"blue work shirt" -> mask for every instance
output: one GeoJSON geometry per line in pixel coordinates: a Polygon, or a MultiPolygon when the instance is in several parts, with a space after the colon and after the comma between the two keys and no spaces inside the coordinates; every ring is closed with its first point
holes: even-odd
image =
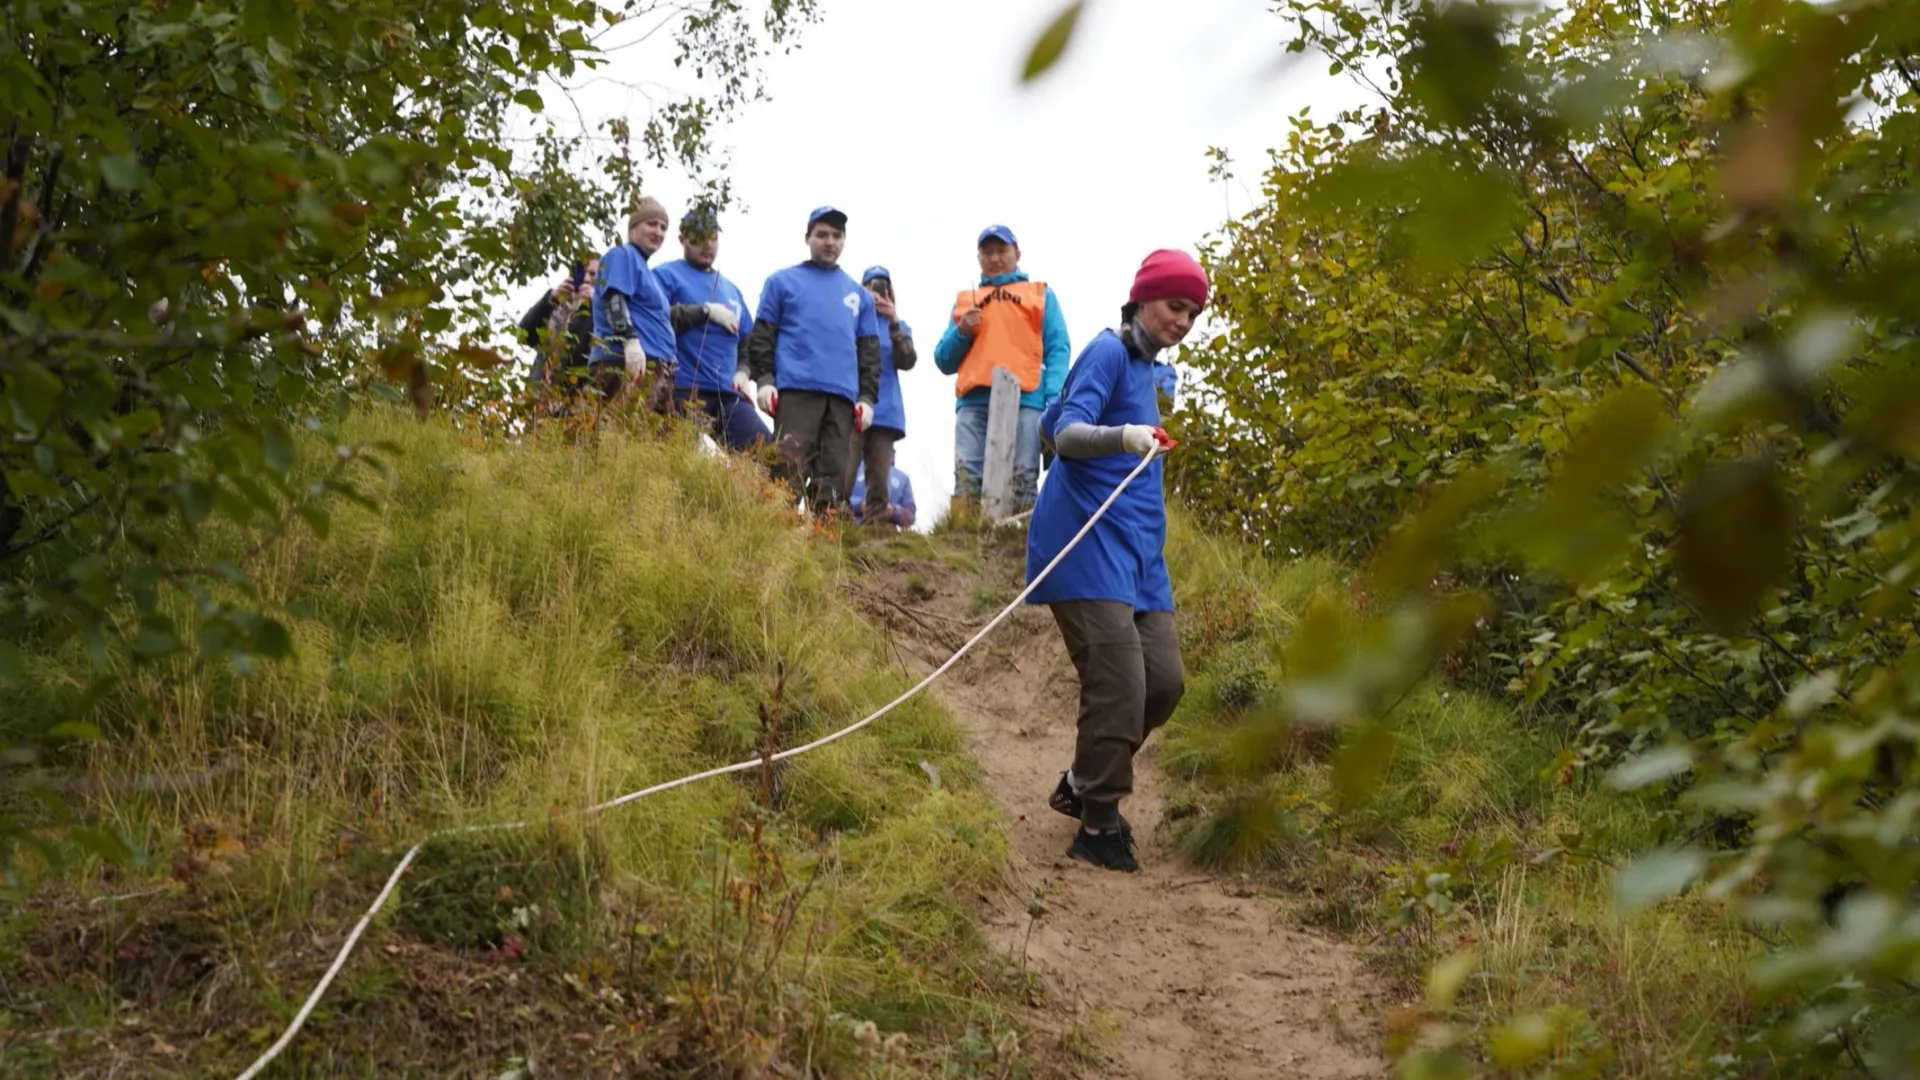
{"type": "Polygon", "coordinates": [[[595,363],[623,361],[623,343],[614,334],[605,308],[608,292],[618,292],[626,298],[628,314],[646,357],[671,362],[676,358],[676,343],[671,324],[666,294],[656,274],[648,267],[645,256],[632,243],[624,243],[610,250],[602,257],[595,285],[593,308],[594,345],[590,360],[595,363]]]}
{"type": "MultiPolygon", "coordinates": [[[[1096,526],[1028,598],[1031,604],[1094,600],[1128,603],[1137,611],[1174,611],[1171,583],[1164,556],[1166,521],[1161,461],[1155,460],[1121,495],[1096,526]]],[[[1160,425],[1153,360],[1132,355],[1119,336],[1107,329],[1092,341],[1071,367],[1060,398],[1041,418],[1041,434],[1050,441],[1056,432],[1078,422],[1097,426],[1160,425]]],[[[1027,569],[1029,583],[1052,561],[1139,463],[1139,456],[1125,452],[1094,458],[1057,457],[1039,496],[1029,525],[1027,569]]]]}
{"type": "Polygon", "coordinates": [[[767,279],[755,318],[776,327],[774,386],[780,390],[802,390],[833,394],[852,402],[858,399],[859,381],[857,337],[881,337],[871,294],[843,270],[806,262],[777,271],[767,279]]]}
{"type": "Polygon", "coordinates": [[[671,304],[703,305],[716,302],[728,306],[740,323],[737,335],[709,322],[696,326],[678,335],[677,350],[679,365],[675,375],[676,388],[734,394],[732,379],[738,366],[739,342],[751,332],[752,317],[737,286],[714,269],[701,270],[682,259],[667,263],[653,271],[663,286],[671,304]]]}
{"type": "MultiPolygon", "coordinates": [[[[894,367],[892,336],[883,325],[879,336],[882,359],[879,399],[875,406],[873,426],[894,431],[901,436],[905,435],[904,407],[898,372],[894,367]]],[[[903,319],[899,324],[902,332],[910,339],[912,330],[903,319]]]]}

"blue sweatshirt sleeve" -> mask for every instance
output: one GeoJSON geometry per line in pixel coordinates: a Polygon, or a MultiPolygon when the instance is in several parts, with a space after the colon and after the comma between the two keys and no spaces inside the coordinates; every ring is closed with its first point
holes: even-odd
{"type": "Polygon", "coordinates": [[[1062,310],[1054,292],[1049,285],[1045,293],[1045,308],[1043,320],[1043,366],[1041,384],[1043,406],[1057,399],[1065,382],[1071,360],[1069,334],[1062,310]]]}
{"type": "Polygon", "coordinates": [[[934,356],[936,367],[945,375],[956,375],[973,342],[973,338],[959,329],[958,322],[950,322],[935,347],[934,356]]]}

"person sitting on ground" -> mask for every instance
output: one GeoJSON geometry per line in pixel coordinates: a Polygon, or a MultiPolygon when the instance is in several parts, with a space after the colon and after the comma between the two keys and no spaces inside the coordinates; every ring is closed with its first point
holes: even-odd
{"type": "Polygon", "coordinates": [[[888,484],[885,500],[881,501],[876,512],[874,500],[864,499],[867,475],[864,461],[857,468],[851,495],[854,516],[857,523],[866,524],[890,525],[905,529],[913,526],[917,518],[917,511],[910,479],[904,471],[890,463],[888,484]]]}
{"type": "Polygon", "coordinates": [[[1160,249],[1143,260],[1121,314],[1121,331],[1102,331],[1074,362],[1060,399],[1041,420],[1041,436],[1052,444],[1056,459],[1028,529],[1028,577],[1031,582],[1058,556],[1062,560],[1029,596],[1029,603],[1049,605],[1079,678],[1080,690],[1075,757],[1049,798],[1049,806],[1082,822],[1066,854],[1105,869],[1137,871],[1131,828],[1119,811],[1121,802],[1133,789],[1133,759],[1149,734],[1168,720],[1184,693],[1184,672],[1174,620],[1171,582],[1164,554],[1166,519],[1161,462],[1155,459],[1126,488],[1083,540],[1062,558],[1068,544],[1144,457],[1173,446],[1161,427],[1153,367],[1161,352],[1184,339],[1208,299],[1208,278],[1195,260],[1183,252],[1160,249]]]}
{"type": "Polygon", "coordinates": [[[837,264],[845,243],[846,214],[826,205],[809,214],[806,236],[810,260],[773,273],[763,288],[747,350],[747,377],[757,386],[758,407],[775,418],[776,476],[789,484],[815,515],[845,514],[849,455],[853,434],[872,425],[882,363],[874,298],[837,264]]]}
{"type": "Polygon", "coordinates": [[[589,365],[593,380],[607,399],[615,398],[627,384],[645,384],[642,391],[649,406],[661,414],[669,411],[677,348],[664,287],[646,263],[663,246],[668,222],[666,207],[654,198],[642,198],[628,221],[628,239],[602,256],[593,301],[594,344],[589,365]]]}
{"type": "MultiPolygon", "coordinates": [[[[881,381],[872,424],[865,431],[854,434],[848,483],[855,490],[853,471],[862,470],[879,477],[891,472],[895,444],[905,438],[905,416],[898,372],[910,370],[918,360],[909,325],[898,318],[890,273],[884,266],[874,266],[863,272],[862,281],[874,301],[876,315],[885,332],[878,338],[881,354],[881,381]]],[[[872,504],[866,508],[865,519],[884,523],[888,518],[885,507],[888,495],[893,489],[890,480],[883,480],[865,489],[872,504]]],[[[858,494],[853,495],[856,521],[862,518],[858,494]]]]}
{"type": "Polygon", "coordinates": [[[593,336],[592,295],[600,259],[592,256],[577,264],[583,277],[577,288],[571,277],[563,279],[542,296],[519,323],[525,341],[535,354],[529,377],[529,386],[537,391],[550,385],[563,386],[568,384],[573,373],[584,372],[588,364],[593,336]]]}
{"type": "Polygon", "coordinates": [[[698,208],[682,218],[680,237],[684,258],[663,264],[656,271],[671,304],[670,318],[677,337],[678,366],[674,379],[674,405],[684,413],[704,412],[710,435],[737,452],[767,443],[770,434],[736,374],[753,324],[740,289],[715,269],[719,238],[717,216],[708,208],[698,208]]]}
{"type": "Polygon", "coordinates": [[[935,347],[934,362],[942,373],[956,376],[955,459],[956,499],[977,500],[981,491],[994,368],[1004,368],[1019,381],[1021,392],[1012,482],[1015,511],[1032,507],[1042,466],[1038,424],[1042,411],[1056,399],[1067,376],[1070,357],[1069,333],[1056,295],[1046,284],[1032,281],[1019,266],[1021,252],[1013,232],[1004,225],[992,225],[979,234],[976,253],[981,273],[977,286],[959,293],[952,311],[952,321],[935,347]]]}

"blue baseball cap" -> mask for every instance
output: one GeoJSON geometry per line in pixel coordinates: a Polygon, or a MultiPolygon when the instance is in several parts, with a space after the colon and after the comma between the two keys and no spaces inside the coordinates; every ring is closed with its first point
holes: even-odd
{"type": "Polygon", "coordinates": [[[844,230],[848,219],[844,212],[830,205],[815,208],[809,215],[807,226],[809,233],[815,224],[824,221],[837,228],[844,230]]]}
{"type": "Polygon", "coordinates": [[[1018,247],[1018,242],[1010,228],[1004,225],[995,224],[988,227],[980,233],[976,246],[982,245],[991,239],[998,240],[1010,246],[1018,247]]]}
{"type": "Polygon", "coordinates": [[[866,269],[861,276],[862,285],[877,279],[885,279],[891,282],[891,276],[887,268],[881,265],[876,265],[866,269]]]}

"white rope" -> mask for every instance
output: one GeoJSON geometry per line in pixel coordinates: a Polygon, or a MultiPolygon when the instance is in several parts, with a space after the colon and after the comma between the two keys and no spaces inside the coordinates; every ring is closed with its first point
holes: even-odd
{"type": "MultiPolygon", "coordinates": [[[[914,697],[956,665],[969,651],[1009,617],[1084,538],[1132,482],[1162,453],[1157,446],[1127,475],[1075,535],[1022,592],[941,665],[908,690],[863,719],[809,743],[774,754],[719,767],[651,786],[584,808],[540,819],[549,822],[591,816],[679,787],[715,777],[763,767],[769,761],[781,761],[807,753],[859,731],[914,697]]],[[[510,831],[528,827],[536,822],[527,820],[447,828],[428,834],[407,851],[341,947],[338,954],[281,1036],[236,1079],[253,1080],[292,1043],[401,879],[428,842],[444,837],[494,831],[510,831]]]]}

